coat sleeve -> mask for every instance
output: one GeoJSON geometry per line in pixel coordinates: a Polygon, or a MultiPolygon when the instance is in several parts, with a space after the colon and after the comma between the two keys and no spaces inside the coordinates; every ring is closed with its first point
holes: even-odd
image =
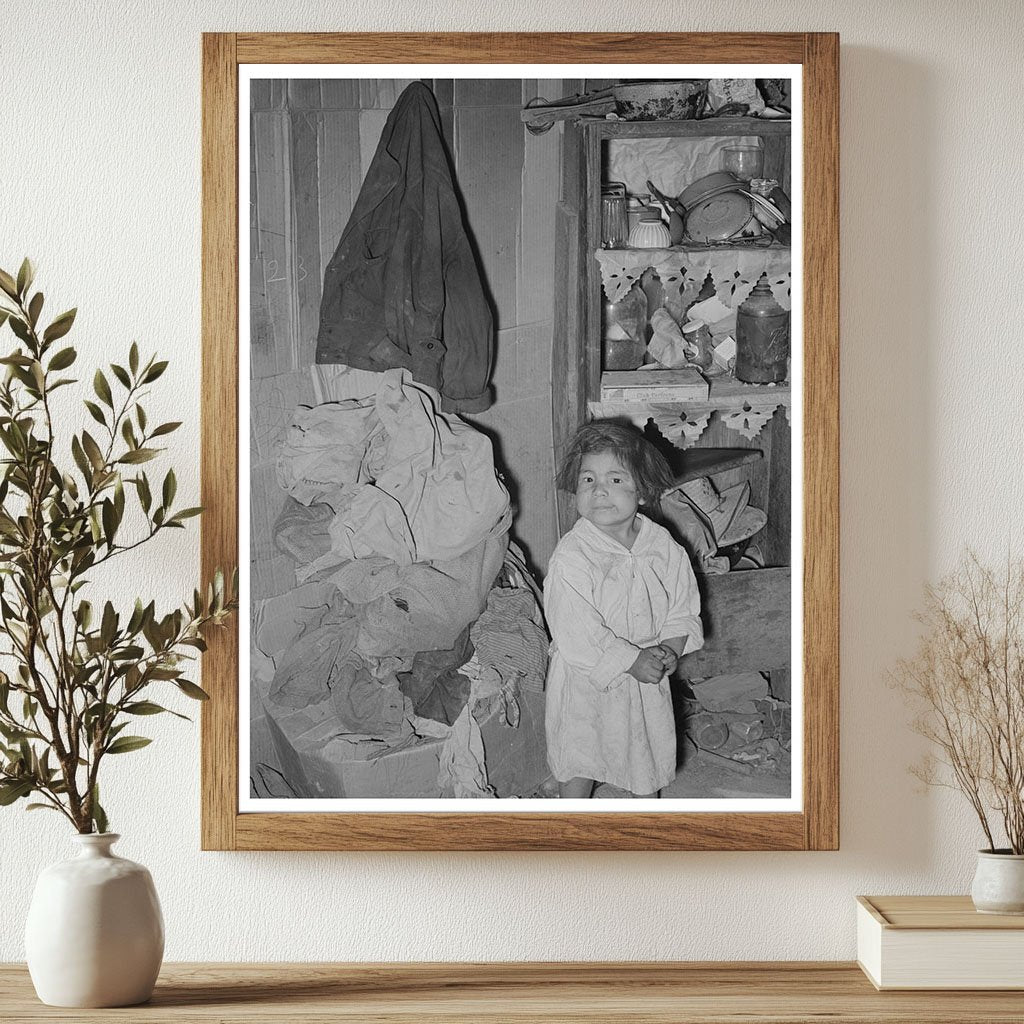
{"type": "Polygon", "coordinates": [[[670,540],[666,558],[664,582],[672,598],[666,620],[659,634],[659,640],[686,637],[683,655],[699,649],[704,645],[703,629],[700,617],[700,596],[694,573],[685,550],[670,540]]]}
{"type": "Polygon", "coordinates": [[[640,651],[638,646],[616,635],[608,626],[595,604],[593,582],[585,566],[573,558],[556,556],[551,562],[544,586],[544,610],[555,647],[560,655],[571,667],[587,676],[598,690],[607,690],[632,665],[640,651]]]}

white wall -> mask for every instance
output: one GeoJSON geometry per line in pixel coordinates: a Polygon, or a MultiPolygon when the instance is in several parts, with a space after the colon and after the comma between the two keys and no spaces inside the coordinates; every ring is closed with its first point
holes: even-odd
{"type": "MultiPolygon", "coordinates": [[[[968,542],[993,559],[1020,547],[1021,462],[1019,396],[1023,393],[1020,164],[1024,138],[1019,112],[1022,25],[1017,2],[794,0],[788,3],[587,0],[552,6],[543,0],[483,4],[444,0],[353,5],[295,0],[161,4],[106,0],[7,0],[0,50],[0,267],[32,254],[54,307],[81,307],[74,336],[86,365],[122,354],[133,339],[174,359],[150,410],[187,421],[172,447],[183,492],[197,493],[200,239],[199,35],[202,30],[839,30],[842,34],[842,851],[816,854],[213,854],[198,850],[198,735],[185,723],[158,720],[158,743],[111,766],[106,797],[125,854],[150,866],[168,921],[168,959],[345,960],[850,958],[854,950],[853,895],[866,892],[965,892],[979,835],[963,805],[941,791],[920,794],[904,767],[918,747],[884,675],[913,638],[909,617],[923,582],[951,564],[968,542]]],[[[72,846],[57,817],[0,809],[0,960],[23,957],[20,933],[35,872],[72,846]]],[[[197,565],[195,529],[151,551],[137,573],[171,602],[190,592],[197,565]]],[[[124,580],[111,583],[117,596],[130,596],[124,580]]]]}

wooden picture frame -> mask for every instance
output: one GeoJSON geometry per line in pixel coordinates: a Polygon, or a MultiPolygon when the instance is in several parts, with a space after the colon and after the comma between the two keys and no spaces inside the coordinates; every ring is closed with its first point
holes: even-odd
{"type": "Polygon", "coordinates": [[[801,810],[791,812],[587,813],[384,813],[239,812],[239,632],[240,624],[213,638],[203,660],[203,685],[212,695],[202,714],[202,848],[222,850],[834,850],[839,843],[839,694],[838,191],[838,35],[829,33],[593,34],[278,34],[204,33],[202,45],[202,338],[202,572],[208,580],[217,566],[234,565],[248,556],[238,548],[239,330],[239,66],[249,64],[713,64],[797,64],[802,66],[804,219],[803,230],[803,749],[801,810]]]}

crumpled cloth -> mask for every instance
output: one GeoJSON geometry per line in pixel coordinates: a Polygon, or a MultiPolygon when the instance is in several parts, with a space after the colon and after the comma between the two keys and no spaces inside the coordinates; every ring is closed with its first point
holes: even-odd
{"type": "Polygon", "coordinates": [[[486,606],[488,592],[501,567],[507,541],[507,534],[483,539],[474,549],[451,561],[407,566],[386,565],[381,559],[360,559],[349,563],[330,578],[355,605],[360,627],[355,649],[365,657],[402,656],[429,650],[443,650],[453,647],[460,633],[479,616],[486,606]]]}
{"type": "Polygon", "coordinates": [[[470,692],[470,680],[458,670],[472,658],[474,651],[468,626],[460,635],[453,648],[420,652],[414,656],[410,670],[397,674],[401,691],[411,700],[415,715],[449,725],[453,724],[467,703],[470,692]]]}
{"type": "Polygon", "coordinates": [[[274,541],[278,549],[291,556],[297,562],[296,575],[298,581],[304,582],[313,574],[307,571],[310,565],[331,550],[329,527],[334,517],[333,508],[320,502],[305,506],[290,496],[285,498],[285,503],[273,527],[274,541]]]}
{"type": "MultiPolygon", "coordinates": [[[[369,557],[349,561],[331,572],[323,573],[289,592],[316,608],[331,601],[330,593],[335,591],[351,604],[350,613],[359,621],[359,630],[354,647],[364,659],[407,658],[424,651],[451,649],[462,631],[479,617],[486,606],[489,592],[502,567],[508,541],[507,533],[483,539],[475,548],[450,561],[401,566],[386,557],[369,557]]],[[[286,510],[288,547],[292,551],[302,534],[301,518],[311,512],[294,503],[286,510]]],[[[298,625],[288,631],[289,641],[299,634],[298,625]]],[[[282,614],[291,615],[290,606],[282,614]]],[[[284,546],[279,533],[278,544],[284,546]]]]}
{"type": "Polygon", "coordinates": [[[547,665],[548,635],[534,620],[539,617],[536,599],[529,590],[495,587],[489,594],[485,611],[473,625],[470,634],[479,662],[484,666],[495,668],[504,681],[518,679],[524,690],[543,692],[547,665]]]}
{"type": "Polygon", "coordinates": [[[729,571],[730,564],[728,557],[717,555],[718,545],[711,522],[689,501],[676,490],[663,494],[660,503],[661,512],[676,539],[684,548],[692,561],[695,572],[706,575],[722,574],[729,571]]]}
{"type": "Polygon", "coordinates": [[[471,707],[468,702],[453,725],[440,753],[439,762],[438,785],[442,792],[450,792],[454,798],[496,798],[497,794],[488,782],[484,749],[480,727],[471,711],[471,707]]]}
{"type": "Polygon", "coordinates": [[[278,446],[277,469],[279,484],[295,498],[306,506],[336,494],[341,486],[372,481],[385,467],[387,440],[383,426],[377,414],[375,401],[371,398],[324,403],[310,407],[300,405],[293,414],[292,421],[278,446]]]}
{"type": "Polygon", "coordinates": [[[381,554],[399,564],[458,558],[486,537],[506,532],[512,519],[508,492],[495,474],[491,443],[487,437],[459,419],[439,412],[437,391],[413,381],[407,370],[397,369],[382,373],[371,413],[366,400],[351,400],[299,409],[278,455],[278,477],[282,488],[305,505],[323,501],[335,511],[328,528],[332,549],[305,567],[307,576],[355,558],[381,554]]]}

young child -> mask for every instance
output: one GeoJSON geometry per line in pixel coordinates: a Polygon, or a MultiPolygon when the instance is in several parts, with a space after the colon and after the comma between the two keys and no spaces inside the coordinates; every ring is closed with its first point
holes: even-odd
{"type": "Polygon", "coordinates": [[[661,495],[673,482],[666,460],[636,429],[608,421],[595,421],[580,428],[570,445],[555,482],[562,489],[575,492],[579,519],[553,551],[544,586],[544,609],[553,640],[547,682],[545,719],[549,763],[563,798],[590,798],[596,783],[608,782],[637,796],[654,796],[676,776],[676,737],[668,678],[680,656],[704,645],[696,581],[686,553],[663,528],[637,512],[640,505],[656,509],[661,495]]]}

